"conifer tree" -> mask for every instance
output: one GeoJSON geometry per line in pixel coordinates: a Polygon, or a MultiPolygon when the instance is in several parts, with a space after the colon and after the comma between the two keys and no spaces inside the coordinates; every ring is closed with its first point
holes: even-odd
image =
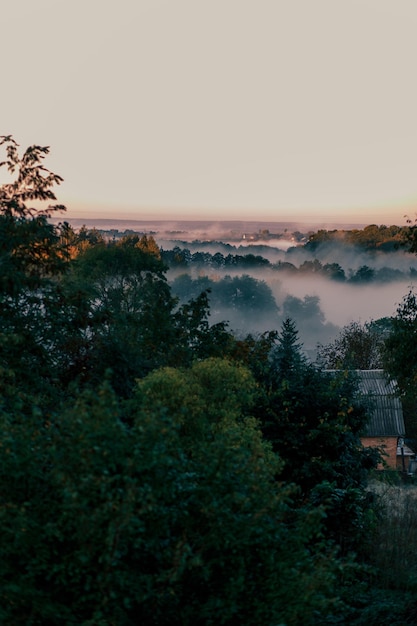
{"type": "Polygon", "coordinates": [[[358,399],[355,378],[343,375],[333,377],[309,363],[303,354],[296,327],[292,320],[288,319],[283,322],[270,356],[269,385],[260,393],[255,412],[261,421],[264,437],[271,442],[273,449],[284,460],[283,479],[298,484],[302,501],[310,501],[312,506],[324,505],[327,513],[326,524],[328,533],[340,546],[344,552],[358,548],[366,532],[366,510],[369,505],[363,492],[369,470],[376,465],[378,454],[361,447],[360,434],[366,422],[367,417],[365,408],[358,399]]]}
{"type": "Polygon", "coordinates": [[[300,366],[305,363],[305,358],[302,352],[302,345],[299,341],[298,336],[298,331],[294,321],[287,317],[283,322],[277,337],[277,344],[272,353],[272,370],[276,376],[282,379],[296,374],[300,366]]]}

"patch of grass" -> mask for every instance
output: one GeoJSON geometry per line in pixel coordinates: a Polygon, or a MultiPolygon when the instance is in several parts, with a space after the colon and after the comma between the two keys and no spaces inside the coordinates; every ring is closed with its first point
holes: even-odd
{"type": "Polygon", "coordinates": [[[400,589],[404,591],[417,591],[417,574],[415,570],[415,555],[417,551],[417,487],[413,484],[390,484],[389,482],[375,481],[370,486],[370,490],[377,495],[377,521],[371,541],[371,548],[372,562],[377,571],[378,585],[386,589],[400,589]]]}

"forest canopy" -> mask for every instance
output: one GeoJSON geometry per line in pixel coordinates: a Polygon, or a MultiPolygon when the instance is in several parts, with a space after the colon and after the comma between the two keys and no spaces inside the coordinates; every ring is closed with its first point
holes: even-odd
{"type": "MultiPolygon", "coordinates": [[[[355,375],[345,369],[333,376],[307,359],[291,313],[299,304],[289,302],[284,319],[263,334],[236,335],[226,321],[211,322],[211,283],[178,278],[178,289],[188,281],[194,290],[191,298],[176,295],[167,277],[170,260],[151,235],[133,234],[111,240],[94,230],[75,230],[66,222],[51,221],[51,216],[65,208],[56,203],[54,188],[62,179],[43,166],[49,148],[34,145],[21,154],[15,140],[7,135],[0,141],[7,158],[1,165],[8,168],[16,181],[0,187],[0,448],[0,621],[6,624],[99,626],[244,624],[369,625],[369,607],[378,624],[384,612],[406,621],[417,607],[409,589],[379,588],[376,560],[378,507],[368,488],[369,478],[381,458],[379,449],[362,447],[360,436],[369,416],[360,396],[355,375]],[[389,594],[393,605],[380,604],[389,594]]],[[[223,278],[218,295],[258,315],[256,298],[261,292],[264,305],[277,312],[267,287],[246,276],[223,278]]],[[[415,327],[406,308],[399,311],[398,332],[415,327]]],[[[301,302],[310,316],[317,311],[317,300],[301,302]]]]}

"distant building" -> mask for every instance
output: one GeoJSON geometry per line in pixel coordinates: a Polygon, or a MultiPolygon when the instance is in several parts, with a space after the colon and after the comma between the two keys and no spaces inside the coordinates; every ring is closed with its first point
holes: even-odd
{"type": "Polygon", "coordinates": [[[368,398],[370,403],[369,420],[361,439],[363,447],[379,447],[384,453],[384,460],[388,468],[408,472],[414,465],[409,463],[415,459],[415,453],[406,444],[405,440],[406,436],[402,405],[397,393],[396,383],[387,379],[383,370],[360,370],[356,372],[359,377],[359,390],[364,397],[368,398]]]}

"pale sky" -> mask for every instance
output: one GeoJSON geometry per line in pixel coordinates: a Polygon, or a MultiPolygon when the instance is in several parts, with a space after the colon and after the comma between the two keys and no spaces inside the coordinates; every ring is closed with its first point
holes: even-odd
{"type": "Polygon", "coordinates": [[[52,147],[46,165],[66,180],[57,191],[59,200],[68,206],[68,217],[126,217],[140,219],[235,219],[360,221],[364,223],[405,224],[404,214],[414,217],[417,211],[417,0],[13,0],[1,6],[1,63],[0,134],[12,134],[23,148],[35,143],[52,147]]]}

